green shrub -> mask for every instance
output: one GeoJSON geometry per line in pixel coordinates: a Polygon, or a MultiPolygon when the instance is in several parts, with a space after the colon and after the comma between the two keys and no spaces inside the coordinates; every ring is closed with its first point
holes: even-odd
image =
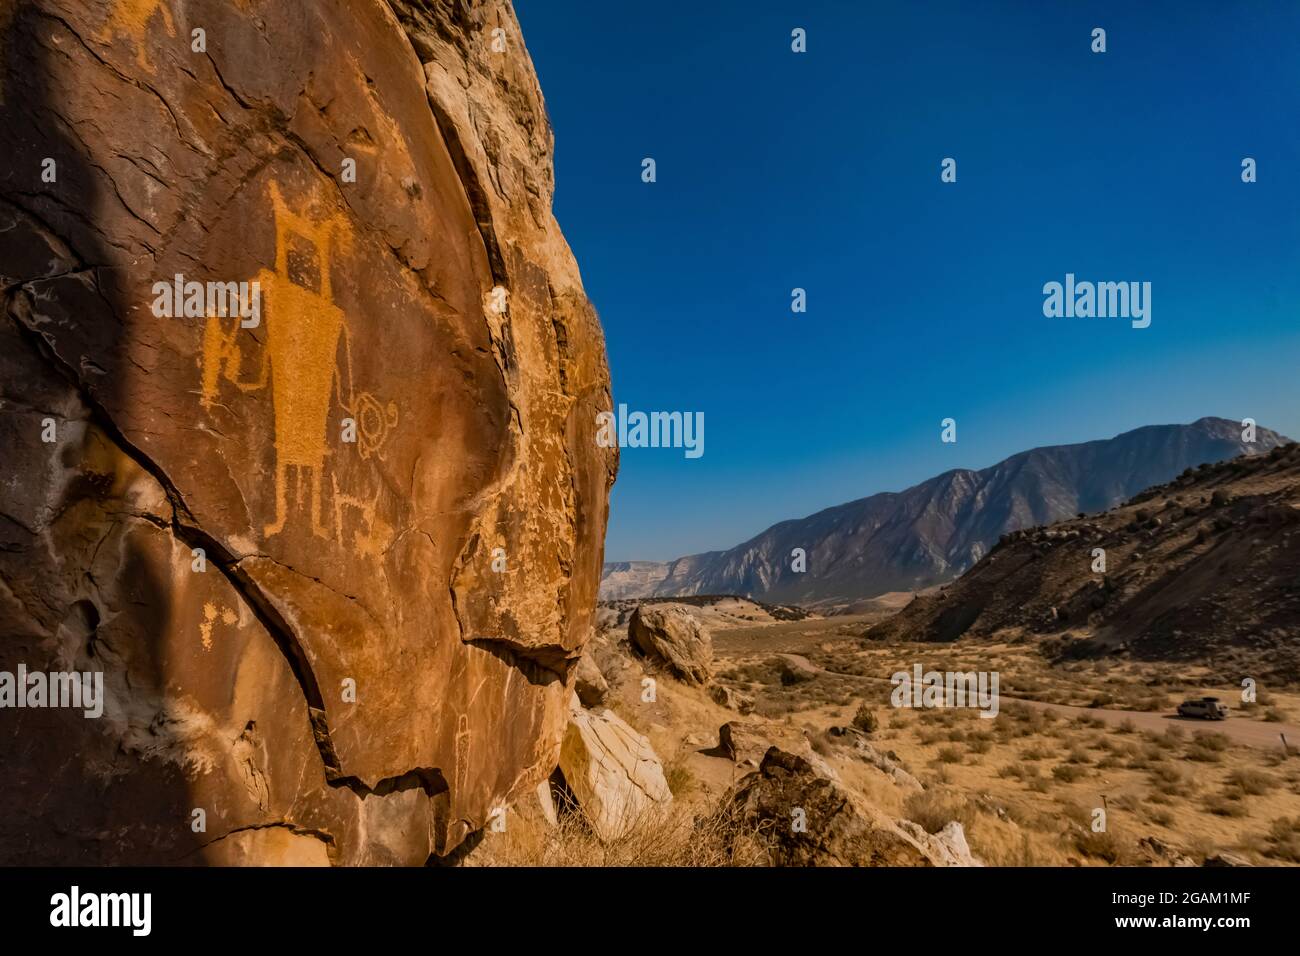
{"type": "Polygon", "coordinates": [[[852,719],[852,726],[864,733],[870,734],[876,732],[878,728],[878,721],[874,713],[869,709],[865,703],[861,703],[858,708],[852,719]]]}

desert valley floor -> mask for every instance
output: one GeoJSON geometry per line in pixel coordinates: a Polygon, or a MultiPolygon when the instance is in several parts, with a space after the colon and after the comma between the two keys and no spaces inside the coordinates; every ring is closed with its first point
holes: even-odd
{"type": "Polygon", "coordinates": [[[1300,694],[1262,691],[1254,704],[1242,704],[1240,689],[1216,681],[1205,668],[1161,663],[1082,661],[1051,664],[1032,640],[971,641],[945,645],[871,641],[871,628],[892,607],[865,614],[795,619],[801,612],[730,597],[676,604],[711,630],[715,676],[707,688],[674,679],[630,648],[625,631],[635,600],[603,605],[594,655],[609,686],[602,703],[648,739],[662,763],[675,801],[621,838],[602,843],[561,822],[564,839],[537,820],[491,836],[472,856],[483,863],[762,863],[759,851],[747,858],[732,835],[719,841],[702,821],[729,789],[755,770],[768,744],[822,758],[817,764],[874,809],[937,834],[960,822],[973,860],[988,865],[1272,865],[1300,863],[1300,694]],[[999,671],[1002,703],[996,719],[982,719],[976,709],[920,709],[891,707],[891,674],[918,664],[937,671],[999,671]],[[1214,694],[1231,705],[1227,721],[1207,722],[1177,717],[1176,706],[1184,697],[1214,694]],[[863,706],[875,718],[869,734],[854,732],[855,716],[863,706]],[[729,747],[718,731],[731,721],[745,729],[729,747]],[[642,700],[646,674],[655,677],[655,700],[642,700]],[[1092,828],[1097,808],[1107,813],[1104,832],[1092,828]],[[742,701],[743,716],[727,705],[742,701]]]}

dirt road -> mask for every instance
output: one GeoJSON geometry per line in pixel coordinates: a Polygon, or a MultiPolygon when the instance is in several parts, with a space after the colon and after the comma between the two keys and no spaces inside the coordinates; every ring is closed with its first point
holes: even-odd
{"type": "Polygon", "coordinates": [[[1265,722],[1234,716],[1222,721],[1213,721],[1183,718],[1174,713],[1168,714],[1083,707],[1042,702],[1003,696],[1002,700],[1015,702],[1029,707],[1054,711],[1065,716],[1090,715],[1115,726],[1129,720],[1137,729],[1163,732],[1172,726],[1181,727],[1186,733],[1207,732],[1220,732],[1233,741],[1253,748],[1282,750],[1282,741],[1279,735],[1284,734],[1289,745],[1293,748],[1300,746],[1300,728],[1293,725],[1265,722]]]}
{"type": "MultiPolygon", "coordinates": [[[[1089,715],[1114,726],[1128,721],[1139,730],[1149,730],[1162,733],[1172,726],[1181,727],[1186,733],[1219,732],[1241,745],[1262,749],[1279,749],[1283,747],[1282,734],[1291,748],[1300,747],[1300,728],[1290,724],[1265,722],[1234,716],[1222,721],[1213,721],[1184,718],[1176,714],[1085,707],[1044,702],[1000,694],[1003,705],[1010,702],[1041,710],[1050,710],[1067,717],[1089,715]]],[[[789,653],[775,655],[787,659],[797,666],[823,673],[893,687],[888,679],[849,674],[821,668],[802,655],[789,653]]]]}

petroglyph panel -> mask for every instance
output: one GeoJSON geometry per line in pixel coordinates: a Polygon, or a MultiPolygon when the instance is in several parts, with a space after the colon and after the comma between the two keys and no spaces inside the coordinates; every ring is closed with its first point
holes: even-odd
{"type": "Polygon", "coordinates": [[[491,3],[421,26],[403,4],[121,0],[105,4],[36,0],[13,15],[4,54],[1,144],[18,169],[58,157],[58,183],[7,188],[0,200],[7,320],[23,361],[44,370],[69,422],[66,442],[50,449],[10,434],[5,451],[40,489],[0,566],[8,618],[26,621],[32,639],[0,646],[0,659],[81,653],[101,639],[124,658],[101,751],[124,747],[130,758],[112,772],[150,781],[92,810],[68,808],[76,860],[133,862],[303,856],[300,841],[216,840],[236,827],[275,824],[325,844],[329,862],[417,862],[448,851],[555,766],[570,667],[589,631],[614,452],[595,448],[588,423],[609,400],[602,337],[550,210],[550,135],[531,63],[490,61],[475,45],[488,17],[513,19],[508,5],[491,3]],[[200,283],[257,283],[260,322],[212,309],[199,316],[156,314],[150,289],[179,275],[200,283]],[[495,160],[487,162],[479,125],[428,74],[436,66],[460,73],[494,126],[495,160]],[[77,609],[58,648],[34,636],[61,627],[31,594],[77,609]],[[493,161],[534,182],[525,195],[500,192],[493,161]],[[179,836],[135,823],[153,791],[152,816],[181,820],[179,836]],[[188,832],[188,813],[201,805],[214,822],[206,837],[188,832]],[[441,45],[440,63],[420,62],[407,31],[421,31],[420,49],[441,45]],[[509,554],[508,574],[490,571],[493,547],[509,554]],[[485,310],[496,287],[507,290],[505,309],[485,310]],[[206,51],[191,50],[191,29],[205,29],[206,51]],[[207,553],[207,571],[192,570],[193,548],[207,553]],[[149,726],[167,729],[156,742],[140,735],[149,726]]]}

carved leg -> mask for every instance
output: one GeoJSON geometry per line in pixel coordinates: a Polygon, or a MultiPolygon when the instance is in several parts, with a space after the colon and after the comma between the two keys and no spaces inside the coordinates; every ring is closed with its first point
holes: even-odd
{"type": "Polygon", "coordinates": [[[275,521],[264,528],[264,537],[270,537],[282,531],[285,525],[286,517],[286,498],[287,466],[277,461],[275,472],[275,521]]]}
{"type": "Polygon", "coordinates": [[[321,467],[310,467],[311,477],[311,518],[314,532],[317,536],[328,539],[332,536],[328,527],[322,522],[321,481],[321,467]]]}

